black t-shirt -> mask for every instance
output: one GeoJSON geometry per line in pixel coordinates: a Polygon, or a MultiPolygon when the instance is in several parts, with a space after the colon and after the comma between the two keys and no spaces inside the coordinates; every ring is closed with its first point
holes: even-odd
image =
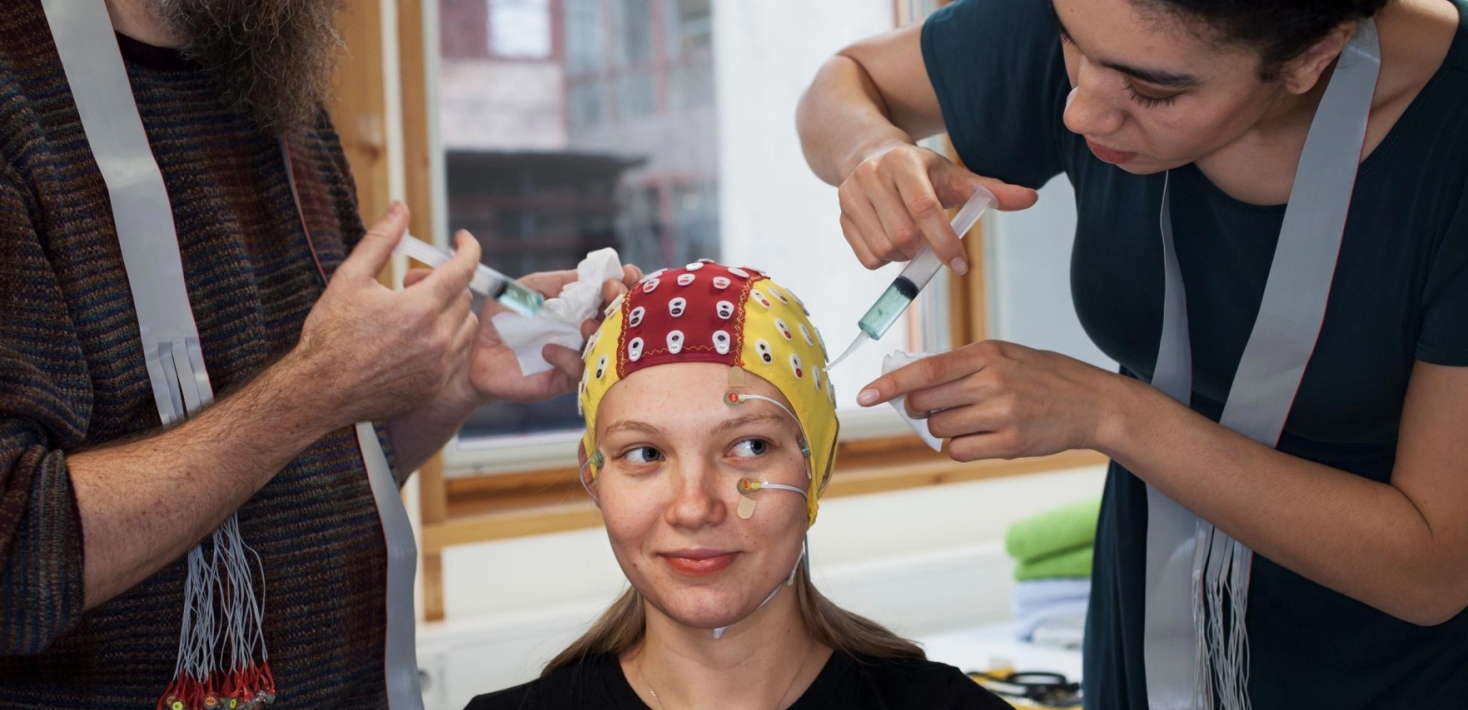
{"type": "MultiPolygon", "coordinates": [[[[1285,452],[1381,482],[1390,481],[1404,396],[1414,361],[1468,367],[1468,25],[1462,24],[1445,63],[1360,168],[1323,327],[1278,448],[1285,452]]],[[[1128,375],[1151,379],[1161,332],[1163,273],[1159,213],[1164,175],[1136,176],[1101,161],[1061,121],[1069,86],[1053,14],[1046,0],[963,0],[931,16],[922,32],[922,51],[954,145],[965,163],[977,173],[1036,188],[1063,172],[1075,186],[1078,224],[1070,268],[1074,303],[1086,332],[1128,375]]],[[[1255,708],[1331,708],[1462,707],[1468,704],[1468,612],[1430,629],[1411,625],[1305,579],[1256,554],[1249,593],[1250,689],[1255,708]]],[[[1253,206],[1230,198],[1191,165],[1172,171],[1172,211],[1193,347],[1193,409],[1217,421],[1258,311],[1285,206],[1253,206]]],[[[1142,645],[1147,507],[1144,483],[1113,462],[1108,475],[1097,537],[1084,673],[1087,708],[1144,708],[1146,699],[1142,645]]]]}
{"type": "MultiPolygon", "coordinates": [[[[1011,706],[985,690],[954,667],[930,661],[904,660],[873,661],[859,660],[838,651],[832,655],[815,680],[788,710],[1009,710],[1011,706]]],[[[465,710],[650,710],[631,687],[616,656],[601,653],[531,683],[476,697],[465,710]]]]}

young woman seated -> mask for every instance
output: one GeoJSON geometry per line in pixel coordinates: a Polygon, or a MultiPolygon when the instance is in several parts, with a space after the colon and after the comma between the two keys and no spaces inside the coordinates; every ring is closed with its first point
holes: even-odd
{"type": "Polygon", "coordinates": [[[749,710],[1010,707],[951,666],[928,661],[919,647],[867,619],[843,610],[816,591],[809,574],[804,541],[833,464],[838,427],[824,347],[796,297],[756,271],[702,262],[650,275],[627,295],[588,343],[580,401],[588,429],[582,444],[582,481],[602,511],[613,552],[632,586],[586,633],[547,665],[538,681],[476,698],[468,710],[687,709],[749,710]]]}

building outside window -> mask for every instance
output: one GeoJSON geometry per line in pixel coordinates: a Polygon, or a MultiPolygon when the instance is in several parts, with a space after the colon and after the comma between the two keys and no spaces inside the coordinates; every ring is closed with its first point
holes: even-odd
{"type": "MultiPolygon", "coordinates": [[[[615,246],[625,261],[651,270],[720,256],[717,130],[715,113],[712,14],[709,0],[439,0],[441,51],[438,121],[445,158],[448,226],[472,231],[484,247],[484,262],[512,275],[571,267],[590,250],[615,246]]],[[[460,433],[460,442],[489,441],[498,437],[574,430],[581,425],[572,396],[532,405],[494,404],[474,414],[460,433]]]]}

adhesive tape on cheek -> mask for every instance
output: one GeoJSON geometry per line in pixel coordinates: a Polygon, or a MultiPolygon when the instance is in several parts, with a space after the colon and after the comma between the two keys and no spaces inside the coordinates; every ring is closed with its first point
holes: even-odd
{"type": "MultiPolygon", "coordinates": [[[[905,407],[905,395],[889,401],[899,415],[923,440],[927,445],[935,451],[941,451],[943,440],[930,434],[927,419],[916,419],[909,416],[905,407]]],[[[908,353],[898,350],[885,357],[883,363],[883,374],[887,373],[938,353],[908,353]]]]}
{"type": "Polygon", "coordinates": [[[1068,94],[1066,98],[1065,105],[1065,109],[1068,110],[1076,95],[1079,87],[1074,87],[1068,94]]]}

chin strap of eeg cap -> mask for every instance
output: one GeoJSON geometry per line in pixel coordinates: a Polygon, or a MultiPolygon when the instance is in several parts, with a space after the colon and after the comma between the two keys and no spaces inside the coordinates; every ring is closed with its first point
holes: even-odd
{"type": "MultiPolygon", "coordinates": [[[[801,553],[783,585],[778,586],[769,593],[756,608],[756,611],[766,605],[775,598],[782,587],[793,585],[797,573],[802,563],[809,565],[808,535],[802,541],[801,553]]],[[[712,633],[715,640],[721,639],[728,626],[713,628],[712,633]]]]}

